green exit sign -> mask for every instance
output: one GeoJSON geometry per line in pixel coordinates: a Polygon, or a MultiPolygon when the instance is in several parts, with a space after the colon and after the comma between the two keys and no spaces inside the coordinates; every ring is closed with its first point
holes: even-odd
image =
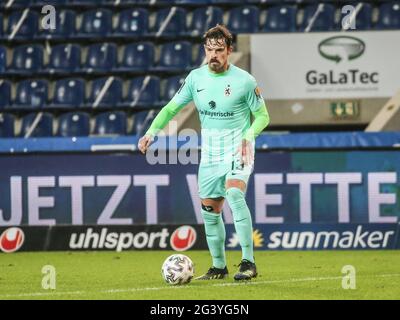
{"type": "Polygon", "coordinates": [[[357,101],[349,101],[347,102],[332,102],[331,105],[331,111],[332,115],[336,118],[345,118],[343,119],[355,118],[359,116],[360,114],[360,103],[357,101]]]}

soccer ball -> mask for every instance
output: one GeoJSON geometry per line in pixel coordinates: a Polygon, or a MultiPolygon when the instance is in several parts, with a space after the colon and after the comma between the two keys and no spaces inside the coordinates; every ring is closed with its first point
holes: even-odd
{"type": "Polygon", "coordinates": [[[162,276],[167,283],[171,285],[177,285],[186,284],[190,282],[194,275],[194,266],[192,260],[188,257],[182,254],[173,254],[166,259],[163,264],[161,270],[162,276]]]}

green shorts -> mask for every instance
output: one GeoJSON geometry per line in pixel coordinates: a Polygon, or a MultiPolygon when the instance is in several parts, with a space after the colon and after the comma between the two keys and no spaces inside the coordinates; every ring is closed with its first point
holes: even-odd
{"type": "Polygon", "coordinates": [[[244,166],[237,161],[233,161],[230,163],[225,162],[215,163],[200,163],[198,173],[198,183],[199,195],[201,199],[210,198],[214,198],[225,197],[226,193],[225,184],[228,179],[238,179],[243,181],[247,184],[250,176],[253,170],[253,164],[244,166]]]}

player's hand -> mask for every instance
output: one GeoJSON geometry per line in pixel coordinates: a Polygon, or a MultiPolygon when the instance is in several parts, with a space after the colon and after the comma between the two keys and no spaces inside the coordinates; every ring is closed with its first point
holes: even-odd
{"type": "Polygon", "coordinates": [[[150,145],[153,140],[153,137],[150,135],[146,135],[139,139],[138,146],[139,150],[143,153],[141,154],[145,154],[150,145]]]}
{"type": "Polygon", "coordinates": [[[245,139],[243,139],[242,142],[237,151],[237,153],[240,157],[241,161],[242,164],[247,165],[252,165],[254,161],[254,157],[253,148],[252,142],[245,139]]]}

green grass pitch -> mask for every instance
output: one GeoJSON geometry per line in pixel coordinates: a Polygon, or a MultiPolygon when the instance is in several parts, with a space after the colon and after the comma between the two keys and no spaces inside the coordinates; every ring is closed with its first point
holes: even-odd
{"type": "MultiPolygon", "coordinates": [[[[171,287],[163,281],[160,271],[164,259],[174,252],[166,251],[131,251],[122,253],[112,252],[47,252],[0,254],[0,300],[7,299],[158,299],[165,300],[198,299],[203,300],[220,299],[224,300],[243,299],[259,300],[270,299],[400,299],[400,251],[256,251],[256,258],[259,274],[257,278],[245,283],[234,282],[233,275],[237,269],[234,265],[240,263],[240,251],[227,251],[227,257],[230,276],[227,280],[201,281],[193,281],[187,285],[171,287]],[[42,280],[44,276],[41,269],[46,265],[53,265],[56,271],[56,290],[42,288],[42,280]],[[344,265],[353,265],[356,271],[356,289],[342,289],[342,280],[345,275],[341,272],[344,265]]],[[[184,251],[195,263],[195,277],[206,271],[211,264],[208,251],[184,251]]]]}

